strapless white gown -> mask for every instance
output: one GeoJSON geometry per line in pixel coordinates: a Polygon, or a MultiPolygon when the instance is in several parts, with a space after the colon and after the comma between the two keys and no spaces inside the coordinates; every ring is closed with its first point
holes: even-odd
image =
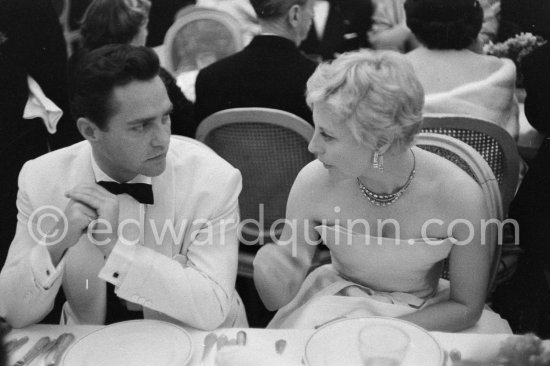
{"type": "MultiPolygon", "coordinates": [[[[440,278],[444,259],[449,255],[452,245],[450,239],[431,241],[419,239],[405,240],[373,237],[352,232],[342,227],[317,226],[316,229],[331,252],[332,263],[318,268],[308,275],[294,299],[278,311],[267,328],[296,328],[309,329],[339,317],[352,317],[375,316],[396,317],[408,314],[434,303],[444,301],[449,298],[449,281],[440,278]]],[[[487,308],[475,326],[463,331],[467,333],[513,333],[507,322],[494,312],[487,308]]]]}

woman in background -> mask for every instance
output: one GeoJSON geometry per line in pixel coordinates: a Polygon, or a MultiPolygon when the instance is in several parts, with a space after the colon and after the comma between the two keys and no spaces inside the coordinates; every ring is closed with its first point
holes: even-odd
{"type": "Polygon", "coordinates": [[[483,9],[477,1],[467,0],[408,0],[405,4],[407,24],[421,45],[406,55],[411,63],[426,93],[424,114],[465,116],[488,121],[503,127],[516,140],[519,133],[518,107],[515,97],[515,87],[516,71],[514,63],[510,60],[480,54],[473,51],[479,49],[478,38],[482,25],[483,17],[483,9]]]}
{"type": "Polygon", "coordinates": [[[487,218],[482,189],[469,175],[448,160],[414,146],[414,140],[422,120],[423,90],[411,66],[402,55],[391,51],[379,52],[363,51],[344,54],[331,63],[320,65],[307,83],[307,101],[313,111],[315,131],[308,149],[318,157],[300,172],[289,195],[285,227],[279,241],[261,248],[254,259],[254,280],[264,304],[271,310],[280,309],[269,326],[277,328],[310,328],[342,316],[390,316],[410,321],[430,330],[449,331],[511,332],[508,325],[494,313],[483,309],[488,285],[491,257],[490,246],[482,243],[481,220],[487,218]],[[330,249],[332,264],[321,266],[308,275],[317,247],[322,240],[330,249]],[[450,282],[440,279],[444,260],[450,258],[450,282]],[[457,219],[465,219],[473,226],[451,224],[457,219]],[[438,224],[428,224],[436,218],[438,224]]]}
{"type": "MultiPolygon", "coordinates": [[[[144,46],[147,38],[148,15],[151,5],[149,0],[94,0],[87,9],[83,19],[81,30],[83,48],[70,59],[70,74],[72,74],[77,62],[85,53],[108,44],[117,43],[144,46]]],[[[171,74],[162,67],[159,74],[165,84],[170,100],[173,105],[173,110],[170,115],[173,134],[194,137],[195,129],[193,106],[185,97],[171,74]]]]}

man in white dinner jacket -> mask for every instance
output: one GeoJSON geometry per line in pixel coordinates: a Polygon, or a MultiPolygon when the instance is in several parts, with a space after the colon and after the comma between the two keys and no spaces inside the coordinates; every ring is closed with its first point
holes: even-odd
{"type": "Polygon", "coordinates": [[[16,328],[39,322],[52,308],[57,293],[62,285],[66,297],[61,322],[69,324],[105,324],[140,317],[166,320],[202,329],[247,325],[244,308],[234,288],[236,277],[238,248],[237,229],[239,221],[238,198],[241,188],[241,174],[202,144],[190,139],[170,138],[170,103],[164,85],[158,76],[159,60],[148,48],[123,45],[109,45],[90,53],[83,59],[76,77],[72,105],[78,128],[87,140],[27,162],[22,169],[19,178],[17,231],[0,277],[0,315],[16,328]]]}

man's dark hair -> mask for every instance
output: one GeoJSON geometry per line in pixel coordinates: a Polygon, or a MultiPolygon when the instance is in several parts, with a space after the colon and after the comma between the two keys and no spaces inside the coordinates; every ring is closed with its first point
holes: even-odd
{"type": "Polygon", "coordinates": [[[72,87],[71,110],[74,118],[86,117],[96,124],[100,129],[106,129],[107,121],[113,111],[111,100],[112,92],[115,87],[126,85],[135,80],[142,81],[148,81],[158,75],[160,66],[158,58],[154,51],[148,48],[119,44],[113,44],[101,47],[86,54],[80,61],[76,69],[74,81],[72,87]]]}
{"type": "Polygon", "coordinates": [[[417,39],[425,46],[430,49],[453,49],[460,50],[469,47],[477,38],[482,26],[483,16],[483,11],[477,0],[406,0],[405,5],[406,17],[408,26],[417,39]]]}
{"type": "Polygon", "coordinates": [[[254,9],[258,17],[262,19],[275,19],[280,17],[284,15],[292,6],[296,4],[302,6],[306,4],[308,0],[249,0],[254,9]]]}

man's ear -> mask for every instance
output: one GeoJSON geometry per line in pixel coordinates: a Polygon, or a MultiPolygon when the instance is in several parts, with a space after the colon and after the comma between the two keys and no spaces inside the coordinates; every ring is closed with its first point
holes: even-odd
{"type": "Polygon", "coordinates": [[[299,25],[302,14],[301,13],[301,7],[297,4],[293,4],[288,11],[288,18],[290,25],[294,28],[295,28],[299,25]]]}
{"type": "Polygon", "coordinates": [[[79,118],[78,118],[77,122],[77,127],[82,136],[87,140],[91,142],[97,141],[98,137],[99,129],[97,125],[93,122],[87,118],[83,117],[79,118]]]}

